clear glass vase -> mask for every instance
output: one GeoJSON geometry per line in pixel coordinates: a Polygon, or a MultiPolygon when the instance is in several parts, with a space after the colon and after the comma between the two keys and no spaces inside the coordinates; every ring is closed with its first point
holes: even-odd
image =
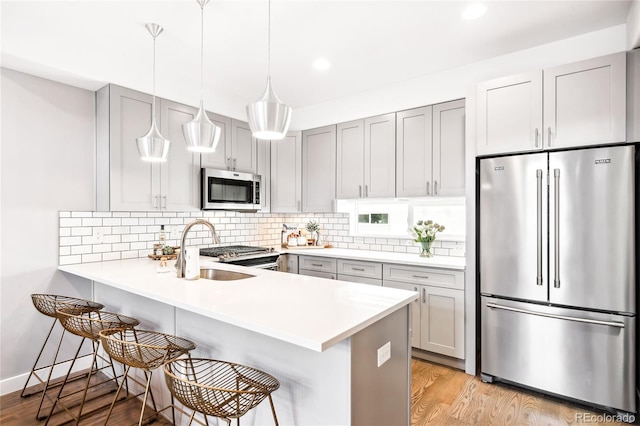
{"type": "Polygon", "coordinates": [[[420,242],[421,248],[420,253],[420,257],[432,257],[433,255],[431,248],[432,242],[420,242]]]}

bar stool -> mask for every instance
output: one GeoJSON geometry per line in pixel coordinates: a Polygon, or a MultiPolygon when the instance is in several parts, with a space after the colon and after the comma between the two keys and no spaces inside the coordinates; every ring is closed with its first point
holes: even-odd
{"type": "Polygon", "coordinates": [[[208,426],[207,416],[212,416],[220,418],[231,424],[231,419],[235,418],[239,426],[241,417],[268,397],[276,426],[278,422],[272,398],[271,393],[279,388],[280,384],[273,376],[254,368],[225,361],[207,359],[183,358],[164,364],[163,368],[167,385],[173,397],[193,411],[189,423],[193,421],[196,411],[204,414],[208,426]]]}
{"type": "MultiPolygon", "coordinates": [[[[108,329],[99,332],[103,348],[111,358],[126,366],[123,378],[112,402],[104,424],[106,426],[123,385],[128,378],[145,388],[141,411],[138,424],[142,426],[148,396],[150,395],[154,413],[149,419],[153,418],[166,409],[172,408],[173,425],[175,422],[175,415],[173,401],[171,405],[158,410],[150,387],[153,371],[166,362],[173,361],[197,347],[193,342],[176,336],[150,331],[131,329],[108,329]],[[142,369],[145,375],[146,384],[128,375],[131,367],[142,369]]],[[[141,393],[130,397],[139,397],[141,393]]]]}
{"type": "Polygon", "coordinates": [[[45,424],[48,424],[58,403],[74,419],[77,426],[82,416],[92,413],[106,407],[102,406],[83,414],[82,411],[85,404],[88,390],[113,380],[117,381],[118,377],[110,358],[106,358],[99,354],[99,331],[116,328],[132,328],[140,324],[137,319],[114,313],[101,311],[86,312],[80,309],[66,307],[57,310],[58,320],[67,331],[82,338],[64,381],[57,395],[45,424]],[[81,399],[79,403],[80,406],[76,417],[61,400],[76,394],[81,391],[71,392],[65,395],[62,394],[79,353],[86,339],[92,340],[93,358],[81,399]],[[114,377],[93,385],[90,384],[92,375],[97,372],[110,367],[114,377]],[[99,358],[105,365],[99,367],[97,362],[99,358]]]}
{"type": "MultiPolygon", "coordinates": [[[[40,415],[46,392],[50,389],[59,384],[51,384],[51,379],[54,368],[58,365],[71,361],[71,359],[61,361],[57,361],[58,354],[65,334],[65,329],[63,328],[59,341],[52,360],[50,364],[38,367],[38,365],[55,326],[58,321],[56,314],[57,309],[68,307],[88,312],[100,310],[104,307],[103,305],[92,301],[67,296],[50,294],[32,294],[31,296],[34,307],[41,313],[54,319],[22,390],[21,397],[25,397],[30,396],[42,391],[40,402],[36,414],[36,419],[41,420],[45,417],[40,415]],[[26,390],[33,376],[41,383],[45,385],[41,389],[26,393],[26,390]],[[46,379],[40,377],[39,371],[49,369],[46,379]]],[[[84,377],[82,375],[75,378],[84,377]]]]}

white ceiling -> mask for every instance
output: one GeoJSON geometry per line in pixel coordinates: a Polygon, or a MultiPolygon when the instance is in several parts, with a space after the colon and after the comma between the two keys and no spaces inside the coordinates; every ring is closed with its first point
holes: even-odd
{"type": "MultiPolygon", "coordinates": [[[[272,0],[272,80],[278,97],[296,109],[347,96],[546,43],[625,23],[632,0],[568,1],[484,1],[489,9],[484,17],[474,21],[465,21],[460,17],[467,1],[366,1],[272,0]],[[319,56],[325,57],[333,64],[329,70],[321,72],[311,68],[312,61],[319,56]]],[[[126,1],[11,1],[1,0],[1,32],[2,66],[93,90],[107,83],[114,83],[150,93],[152,89],[152,39],[143,25],[149,21],[163,25],[165,31],[157,38],[157,95],[197,105],[200,97],[200,9],[195,0],[164,1],[150,0],[126,1]]],[[[265,83],[267,63],[267,0],[213,0],[205,7],[205,105],[218,112],[253,101],[261,92],[265,83]]]]}

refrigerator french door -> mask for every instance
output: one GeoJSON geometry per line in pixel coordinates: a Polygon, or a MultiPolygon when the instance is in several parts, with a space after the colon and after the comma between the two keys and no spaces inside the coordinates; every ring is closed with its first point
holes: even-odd
{"type": "Polygon", "coordinates": [[[636,273],[635,146],[616,147],[508,156],[480,160],[479,251],[481,306],[481,370],[484,381],[504,380],[616,410],[636,413],[636,273]]]}

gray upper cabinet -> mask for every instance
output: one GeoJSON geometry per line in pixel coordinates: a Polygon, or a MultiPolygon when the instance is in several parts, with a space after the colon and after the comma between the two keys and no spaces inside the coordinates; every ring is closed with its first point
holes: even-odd
{"type": "Polygon", "coordinates": [[[187,151],[181,129],[182,123],[189,121],[195,116],[196,109],[156,98],[157,120],[162,134],[171,141],[168,161],[164,163],[151,163],[140,160],[136,145],[136,139],[146,133],[150,129],[152,113],[152,96],[136,91],[113,85],[107,85],[96,93],[97,120],[97,210],[129,211],[178,210],[199,210],[198,185],[199,156],[187,151]]]}
{"type": "Polygon", "coordinates": [[[363,198],[364,174],[365,151],[364,132],[364,120],[361,119],[345,123],[337,124],[336,129],[337,150],[336,157],[336,198],[341,199],[363,198]]]}
{"type": "Polygon", "coordinates": [[[540,150],[624,142],[626,137],[626,52],[618,53],[534,72],[488,81],[478,85],[477,100],[477,154],[481,155],[540,150]]]}
{"type": "Polygon", "coordinates": [[[465,100],[459,100],[433,105],[433,187],[434,195],[441,196],[464,196],[465,190],[465,100]]]}
{"type": "Polygon", "coordinates": [[[200,162],[200,154],[187,150],[182,130],[182,125],[194,119],[197,112],[196,108],[166,100],[160,99],[160,126],[162,135],[172,141],[167,162],[160,164],[160,198],[162,210],[179,211],[200,210],[200,186],[199,182],[200,162]]]}
{"type": "Polygon", "coordinates": [[[248,123],[215,114],[208,113],[211,120],[217,125],[221,127],[222,132],[221,137],[215,152],[208,154],[203,154],[201,163],[202,167],[231,170],[252,173],[256,173],[257,167],[257,140],[253,137],[250,129],[248,123]]]}
{"type": "Polygon", "coordinates": [[[623,142],[626,140],[626,53],[622,52],[580,62],[544,70],[544,135],[545,147],[552,149],[570,147],[623,142]]]}
{"type": "Polygon", "coordinates": [[[416,197],[433,195],[433,188],[432,143],[433,139],[432,132],[432,106],[397,112],[397,124],[396,193],[398,197],[416,197]]]}
{"type": "Polygon", "coordinates": [[[537,71],[496,79],[478,84],[477,95],[477,131],[476,142],[478,155],[536,150],[542,150],[542,71],[537,71]]]}
{"type": "Polygon", "coordinates": [[[231,157],[231,125],[232,119],[215,113],[207,112],[207,114],[210,120],[221,129],[221,135],[217,146],[215,152],[211,153],[201,154],[201,167],[204,167],[216,169],[227,169],[229,163],[227,159],[231,157]]]}
{"type": "Polygon", "coordinates": [[[336,125],[331,125],[324,127],[301,132],[302,134],[302,212],[332,212],[334,208],[336,189],[336,125]]]}
{"type": "Polygon", "coordinates": [[[290,131],[285,138],[281,140],[271,141],[271,212],[301,212],[301,192],[302,172],[301,162],[302,158],[302,147],[301,132],[290,131]]]}
{"type": "Polygon", "coordinates": [[[396,165],[395,158],[396,145],[395,141],[396,135],[396,113],[388,114],[364,119],[365,154],[364,169],[365,174],[364,181],[364,196],[370,198],[382,198],[395,197],[395,169],[396,165]]]}
{"type": "Polygon", "coordinates": [[[257,173],[261,176],[260,199],[260,211],[266,213],[270,212],[271,202],[271,141],[257,140],[257,173]]]}

